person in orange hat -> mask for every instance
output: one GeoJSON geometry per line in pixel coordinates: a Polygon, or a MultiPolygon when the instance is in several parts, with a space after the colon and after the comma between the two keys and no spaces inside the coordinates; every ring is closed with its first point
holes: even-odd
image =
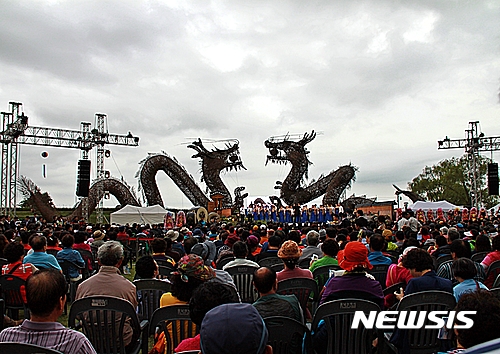
{"type": "Polygon", "coordinates": [[[343,251],[339,251],[337,258],[339,265],[346,272],[341,276],[331,277],[325,286],[320,303],[349,297],[352,298],[365,299],[377,303],[382,310],[384,299],[383,290],[379,282],[367,273],[367,269],[373,268],[368,259],[368,251],[366,247],[363,243],[356,241],[348,242],[343,251]]]}
{"type": "MultiPolygon", "coordinates": [[[[337,257],[339,265],[346,272],[341,276],[332,276],[328,281],[324,289],[320,304],[333,300],[349,298],[369,300],[375,303],[383,310],[384,298],[382,287],[379,282],[367,273],[367,269],[373,268],[368,259],[368,250],[363,243],[356,241],[351,241],[346,244],[344,250],[339,251],[337,257]]],[[[318,353],[327,353],[328,337],[325,323],[318,327],[313,336],[314,349],[318,353]]],[[[330,325],[334,326],[333,321],[330,325]]]]}
{"type": "Polygon", "coordinates": [[[283,261],[284,265],[284,269],[276,274],[278,282],[286,279],[293,278],[309,278],[313,279],[312,272],[308,269],[303,269],[299,268],[297,264],[299,259],[302,254],[302,250],[301,250],[296,242],[292,240],[288,240],[283,243],[278,251],[277,256],[283,261]]]}

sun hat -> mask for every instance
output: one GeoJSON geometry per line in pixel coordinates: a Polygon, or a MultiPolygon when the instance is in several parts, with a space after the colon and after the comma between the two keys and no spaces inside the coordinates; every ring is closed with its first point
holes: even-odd
{"type": "Polygon", "coordinates": [[[166,234],[166,237],[174,241],[178,239],[179,235],[179,232],[173,230],[169,230],[166,234]]]}
{"type": "Polygon", "coordinates": [[[286,240],[281,246],[278,252],[278,257],[284,259],[288,259],[299,258],[302,254],[302,250],[301,250],[296,242],[292,240],[286,240]]]}
{"type": "Polygon", "coordinates": [[[368,250],[366,246],[362,243],[358,241],[352,241],[347,243],[344,250],[339,251],[338,256],[337,255],[339,266],[346,271],[351,271],[357,267],[361,267],[370,269],[374,268],[370,263],[367,257],[368,255],[368,250]]]}
{"type": "Polygon", "coordinates": [[[94,241],[98,240],[102,240],[104,238],[104,234],[100,230],[96,230],[93,234],[94,241]]]}
{"type": "Polygon", "coordinates": [[[190,277],[200,280],[204,281],[209,280],[215,278],[215,271],[209,267],[205,265],[203,260],[200,256],[193,254],[189,254],[181,258],[177,264],[177,270],[171,274],[180,274],[181,278],[184,282],[188,282],[190,277]]]}
{"type": "Polygon", "coordinates": [[[235,353],[244,354],[264,354],[268,339],[268,331],[264,322],[259,313],[253,305],[245,303],[231,303],[218,306],[207,312],[202,321],[200,332],[200,347],[203,354],[231,354],[235,353]]]}

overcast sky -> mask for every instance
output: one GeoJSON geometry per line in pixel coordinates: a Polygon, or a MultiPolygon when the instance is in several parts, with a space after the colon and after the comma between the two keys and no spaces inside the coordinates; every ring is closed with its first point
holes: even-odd
{"type": "MultiPolygon", "coordinates": [[[[480,121],[481,130],[487,136],[500,136],[498,91],[500,74],[500,0],[330,1],[138,1],[32,1],[1,1],[2,29],[0,33],[0,110],[9,111],[9,101],[23,102],[29,125],[79,130],[81,121],[94,122],[94,113],[99,112],[108,114],[109,134],[126,134],[130,131],[141,139],[138,147],[108,146],[113,155],[104,164],[112,175],[123,178],[137,190],[138,162],[151,153],[164,151],[177,158],[199,183],[199,164],[185,144],[196,139],[239,139],[242,161],[248,170],[227,173],[223,178],[231,192],[241,184],[249,194],[263,196],[276,194],[275,181],[284,179],[291,166],[265,165],[267,151],[263,142],[272,135],[301,134],[315,130],[321,133],[308,146],[312,163],[309,173],[311,179],[349,163],[358,167],[356,181],[347,193],[375,197],[380,201],[395,200],[393,183],[403,188],[427,166],[435,165],[442,159],[463,154],[462,150],[437,150],[437,141],[446,137],[464,139],[469,121],[480,121]]],[[[20,149],[20,173],[30,178],[60,206],[72,206],[75,202],[76,173],[80,150],[22,145],[20,149]],[[42,164],[47,166],[47,179],[42,176],[42,164]],[[50,152],[47,159],[41,157],[42,151],[50,152]]],[[[156,176],[166,206],[189,207],[190,203],[163,172],[156,176]]],[[[113,206],[118,203],[113,197],[105,205],[113,206]]]]}

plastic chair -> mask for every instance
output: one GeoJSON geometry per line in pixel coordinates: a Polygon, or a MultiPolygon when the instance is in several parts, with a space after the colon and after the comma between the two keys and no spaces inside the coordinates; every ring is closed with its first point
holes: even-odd
{"type": "Polygon", "coordinates": [[[351,329],[352,322],[356,311],[363,311],[367,313],[371,311],[380,311],[379,306],[371,301],[348,298],[350,299],[336,300],[327,302],[318,307],[314,315],[311,327],[312,333],[317,331],[320,320],[324,319],[328,335],[328,339],[327,354],[372,354],[372,342],[375,335],[378,337],[378,345],[377,352],[384,353],[384,342],[383,331],[375,329],[365,329],[361,323],[357,329],[351,329]]]}
{"type": "Polygon", "coordinates": [[[484,284],[489,288],[492,288],[494,282],[500,273],[500,261],[493,261],[488,268],[485,278],[484,284]]]}
{"type": "Polygon", "coordinates": [[[148,330],[147,332],[148,321],[144,320],[140,322],[134,308],[130,302],[126,300],[110,296],[91,296],[74,301],[71,307],[68,319],[68,326],[73,329],[80,329],[84,333],[98,353],[105,354],[109,353],[130,354],[138,354],[141,349],[143,353],[148,353],[148,330]],[[130,325],[133,331],[132,339],[126,350],[124,342],[124,330],[126,324],[130,325]]]}
{"type": "Polygon", "coordinates": [[[330,270],[341,270],[341,267],[337,265],[325,265],[327,266],[322,266],[315,269],[314,269],[313,273],[313,277],[317,283],[318,287],[318,291],[321,292],[326,282],[330,277],[330,270]]]}
{"type": "Polygon", "coordinates": [[[81,255],[85,263],[85,266],[83,270],[82,268],[82,277],[84,280],[88,278],[95,273],[95,259],[91,251],[86,250],[82,249],[76,249],[81,255]]]}
{"type": "Polygon", "coordinates": [[[256,301],[258,297],[258,293],[255,289],[253,285],[253,275],[256,269],[255,267],[247,266],[235,266],[227,269],[227,271],[232,277],[239,294],[242,302],[247,303],[252,303],[256,301]]]}
{"type": "MultiPolygon", "coordinates": [[[[2,316],[5,315],[5,302],[1,297],[0,299],[0,313],[2,316]]],[[[2,319],[0,322],[0,333],[3,330],[4,326],[3,316],[2,319]]]]}
{"type": "Polygon", "coordinates": [[[262,258],[261,260],[257,262],[261,267],[265,267],[270,268],[276,265],[277,264],[284,266],[283,262],[280,258],[276,257],[265,257],[267,258],[262,258]]]}
{"type": "Polygon", "coordinates": [[[62,272],[69,286],[68,293],[68,299],[67,299],[69,303],[72,303],[75,298],[78,285],[81,281],[71,281],[70,275],[69,273],[71,268],[75,268],[79,270],[80,272],[86,267],[81,267],[73,262],[66,260],[58,260],[59,265],[61,266],[62,272]]]}
{"type": "Polygon", "coordinates": [[[158,266],[159,275],[161,279],[165,279],[169,277],[171,273],[172,272],[174,271],[174,267],[170,265],[171,266],[158,266]]]}
{"type": "MultiPolygon", "coordinates": [[[[405,311],[436,311],[448,311],[453,309],[456,304],[455,297],[450,293],[442,291],[425,291],[403,296],[396,309],[398,312],[405,311]]],[[[409,343],[410,352],[415,354],[422,353],[433,353],[439,351],[440,347],[440,343],[438,338],[439,328],[435,329],[424,328],[426,324],[433,324],[427,318],[423,327],[419,329],[404,330],[408,339],[409,343]]],[[[388,344],[392,347],[394,345],[388,344]]]]}
{"type": "Polygon", "coordinates": [[[447,255],[442,255],[437,258],[435,264],[435,269],[437,270],[441,264],[446,262],[452,260],[452,258],[451,254],[445,254],[447,255]]]}
{"type": "Polygon", "coordinates": [[[47,249],[46,252],[48,254],[50,254],[54,256],[55,257],[56,257],[58,252],[59,252],[59,250],[53,249],[47,249]]]}
{"type": "Polygon", "coordinates": [[[12,319],[19,320],[19,310],[24,310],[24,317],[29,319],[29,311],[26,305],[22,296],[21,289],[25,287],[26,282],[22,279],[16,276],[10,275],[0,275],[0,283],[1,297],[4,299],[6,312],[12,319]]]}
{"type": "Polygon", "coordinates": [[[46,348],[36,345],[23,343],[13,342],[0,342],[0,352],[5,353],[28,354],[63,354],[62,352],[55,350],[46,348]]]}
{"type": "Polygon", "coordinates": [[[500,299],[500,288],[491,288],[489,291],[499,299],[500,299]]]}
{"type": "Polygon", "coordinates": [[[298,267],[302,269],[309,269],[311,260],[313,258],[309,257],[305,257],[307,258],[301,259],[298,263],[298,267]]]}
{"type": "Polygon", "coordinates": [[[191,321],[189,309],[189,305],[172,305],[157,309],[153,314],[151,319],[149,333],[154,334],[158,327],[160,331],[164,332],[166,343],[166,353],[172,353],[182,340],[195,337],[198,333],[198,329],[195,324],[191,321]]]}
{"type": "Polygon", "coordinates": [[[366,271],[370,274],[381,284],[382,289],[386,288],[385,287],[388,269],[390,265],[374,265],[372,269],[366,271]]]}
{"type": "Polygon", "coordinates": [[[216,269],[221,270],[222,270],[225,265],[234,260],[235,260],[235,257],[224,257],[226,258],[222,258],[216,265],[216,269]]]}
{"type": "Polygon", "coordinates": [[[482,261],[486,256],[489,252],[485,251],[486,252],[480,252],[476,253],[471,256],[471,260],[475,262],[481,263],[482,261]]]}
{"type": "Polygon", "coordinates": [[[140,320],[146,319],[147,320],[151,320],[151,317],[154,311],[160,307],[160,299],[163,294],[171,291],[171,284],[167,282],[156,279],[140,279],[134,281],[134,285],[136,286],[137,294],[139,300],[138,305],[138,310],[137,312],[140,320]]]}
{"type": "Polygon", "coordinates": [[[292,278],[284,280],[278,282],[278,286],[277,293],[284,295],[292,295],[292,294],[296,296],[302,308],[304,315],[308,314],[307,313],[307,304],[309,300],[311,300],[314,305],[317,303],[318,295],[318,289],[316,281],[314,279],[306,278],[292,278]]]}
{"type": "Polygon", "coordinates": [[[405,289],[406,285],[404,282],[400,282],[392,285],[383,289],[383,293],[385,297],[386,296],[392,294],[396,291],[399,292],[400,288],[403,288],[403,290],[405,289]]]}
{"type": "Polygon", "coordinates": [[[304,343],[304,354],[313,353],[311,339],[311,335],[309,329],[303,324],[289,317],[277,316],[263,318],[269,333],[268,343],[273,349],[273,354],[277,354],[302,353],[302,347],[304,343]]]}
{"type": "Polygon", "coordinates": [[[499,288],[500,286],[500,274],[498,275],[497,276],[490,290],[494,289],[495,288],[499,288]]]}
{"type": "Polygon", "coordinates": [[[8,260],[4,258],[0,258],[0,267],[5,266],[3,265],[7,265],[10,263],[7,261],[8,260]]]}

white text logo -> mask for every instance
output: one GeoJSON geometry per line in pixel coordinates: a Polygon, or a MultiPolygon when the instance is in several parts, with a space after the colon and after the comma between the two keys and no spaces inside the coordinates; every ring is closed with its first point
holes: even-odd
{"type": "Polygon", "coordinates": [[[448,328],[467,329],[473,327],[474,321],[469,317],[476,314],[476,311],[462,311],[458,312],[454,311],[383,311],[379,312],[371,310],[368,314],[362,311],[355,311],[351,329],[357,329],[361,322],[365,328],[370,329],[376,328],[379,329],[392,329],[396,328],[403,329],[419,329],[423,327],[426,329],[437,329],[446,326],[448,328]]]}

